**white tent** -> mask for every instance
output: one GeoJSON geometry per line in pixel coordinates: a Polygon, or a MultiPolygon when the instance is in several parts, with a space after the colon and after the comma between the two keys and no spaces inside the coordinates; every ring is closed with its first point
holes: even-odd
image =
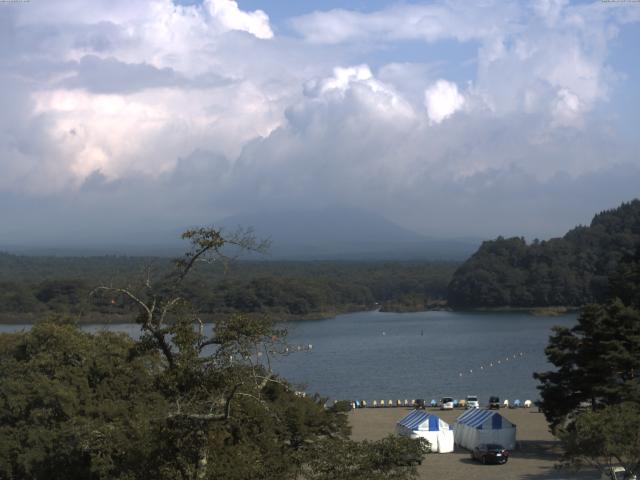
{"type": "Polygon", "coordinates": [[[432,452],[443,453],[453,452],[454,448],[454,435],[451,426],[442,420],[437,416],[423,411],[415,410],[397,422],[396,428],[396,432],[400,435],[412,438],[424,438],[430,443],[432,452]]]}
{"type": "Polygon", "coordinates": [[[492,410],[475,409],[473,410],[468,410],[457,419],[454,429],[455,443],[464,448],[471,450],[477,445],[490,443],[499,444],[509,450],[514,450],[516,441],[516,425],[508,421],[497,412],[492,410]]]}

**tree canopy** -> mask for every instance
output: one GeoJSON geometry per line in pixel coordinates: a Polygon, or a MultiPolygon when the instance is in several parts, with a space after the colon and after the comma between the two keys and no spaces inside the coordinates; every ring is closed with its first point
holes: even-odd
{"type": "Polygon", "coordinates": [[[557,369],[533,375],[539,380],[542,400],[540,405],[555,432],[563,442],[567,461],[577,466],[588,464],[605,470],[615,464],[622,465],[628,473],[640,474],[640,298],[638,292],[640,285],[640,245],[634,255],[625,257],[611,277],[611,298],[606,304],[595,304],[584,307],[575,326],[571,328],[556,328],[546,349],[547,358],[557,369]]]}
{"type": "Polygon", "coordinates": [[[579,226],[568,232],[564,237],[541,241],[535,240],[529,244],[522,238],[500,238],[483,243],[477,252],[456,271],[448,288],[447,300],[450,305],[456,307],[502,307],[581,306],[589,303],[605,301],[610,296],[609,277],[617,271],[621,259],[633,254],[640,239],[640,200],[636,199],[617,208],[596,214],[589,226],[579,226]]]}
{"type": "Polygon", "coordinates": [[[182,283],[202,261],[226,262],[229,246],[260,250],[263,246],[248,235],[226,238],[216,231],[201,229],[184,233],[193,248],[177,262],[175,269],[157,278],[150,273],[141,285],[99,286],[93,295],[127,300],[137,307],[142,334],[138,341],[124,335],[104,332],[89,335],[67,321],[47,321],[35,325],[29,332],[0,334],[0,478],[20,480],[133,479],[299,479],[301,475],[316,480],[333,478],[402,480],[415,477],[415,467],[400,467],[397,462],[408,452],[420,456],[427,450],[423,442],[390,437],[379,442],[351,442],[346,414],[342,403],[326,409],[322,397],[300,397],[288,383],[270,370],[269,358],[286,348],[286,334],[265,318],[234,315],[217,320],[209,334],[194,303],[183,296],[182,283]]]}

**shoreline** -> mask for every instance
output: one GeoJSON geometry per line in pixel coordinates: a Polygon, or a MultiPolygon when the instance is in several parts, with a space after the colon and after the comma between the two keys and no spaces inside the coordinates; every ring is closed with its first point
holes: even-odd
{"type": "MultiPolygon", "coordinates": [[[[437,311],[442,311],[468,313],[528,313],[533,317],[548,317],[561,316],[577,312],[583,307],[569,306],[535,307],[504,307],[466,308],[456,309],[439,305],[433,308],[413,309],[384,309],[384,304],[373,308],[364,306],[315,312],[302,315],[296,315],[288,313],[250,312],[252,313],[233,312],[201,315],[205,323],[212,323],[218,318],[236,314],[243,314],[252,318],[261,317],[267,317],[276,323],[286,323],[292,321],[312,321],[332,319],[344,314],[373,312],[402,314],[407,313],[419,313],[437,311]]],[[[0,325],[18,325],[27,324],[32,325],[50,318],[58,317],[72,319],[79,325],[102,324],[128,324],[135,323],[137,313],[125,314],[86,314],[81,316],[77,314],[67,315],[55,312],[45,312],[40,314],[34,313],[6,313],[0,314],[0,325]]]]}

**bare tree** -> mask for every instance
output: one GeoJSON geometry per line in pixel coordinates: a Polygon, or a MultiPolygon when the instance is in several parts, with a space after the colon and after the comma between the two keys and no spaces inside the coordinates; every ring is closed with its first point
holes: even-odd
{"type": "Polygon", "coordinates": [[[221,263],[226,270],[230,262],[243,252],[266,253],[270,241],[258,240],[251,230],[240,230],[228,236],[215,228],[200,228],[183,232],[182,238],[189,241],[191,249],[183,256],[175,261],[175,270],[155,281],[150,268],[140,288],[104,286],[96,287],[92,295],[103,293],[123,296],[136,305],[139,311],[137,319],[143,333],[141,340],[143,344],[160,351],[166,362],[163,388],[169,392],[173,406],[167,414],[167,421],[184,425],[200,439],[201,445],[196,464],[183,466],[183,475],[187,478],[204,479],[206,475],[209,459],[207,444],[207,432],[217,423],[229,421],[233,414],[233,403],[242,399],[255,402],[264,409],[268,408],[262,397],[263,388],[270,382],[280,382],[270,369],[270,354],[285,351],[285,331],[277,330],[269,320],[235,316],[217,320],[209,333],[200,315],[181,293],[182,283],[200,262],[221,263]]]}

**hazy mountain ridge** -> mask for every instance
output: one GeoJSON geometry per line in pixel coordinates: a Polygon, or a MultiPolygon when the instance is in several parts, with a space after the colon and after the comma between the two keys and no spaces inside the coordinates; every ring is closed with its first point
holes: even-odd
{"type": "Polygon", "coordinates": [[[339,207],[332,207],[321,210],[278,212],[269,212],[235,215],[222,220],[219,224],[231,231],[239,226],[251,226],[258,237],[269,237],[272,241],[270,256],[275,259],[336,259],[340,260],[353,259],[367,260],[384,259],[451,259],[460,260],[468,257],[480,243],[481,239],[441,239],[425,236],[395,224],[381,215],[359,209],[339,207]]]}
{"type": "MultiPolygon", "coordinates": [[[[398,225],[379,214],[364,210],[344,207],[332,207],[318,210],[277,211],[257,213],[238,214],[213,222],[214,228],[222,228],[229,234],[239,228],[252,228],[257,238],[271,238],[271,248],[266,256],[248,255],[242,257],[254,260],[390,260],[462,260],[468,258],[482,241],[478,238],[443,239],[425,236],[398,225]]],[[[180,256],[189,245],[180,238],[181,232],[199,225],[184,225],[170,230],[149,231],[144,234],[123,236],[117,240],[106,240],[102,243],[72,243],[61,245],[34,244],[16,245],[0,245],[0,249],[14,254],[46,256],[99,256],[103,255],[173,257],[180,256]]]]}

